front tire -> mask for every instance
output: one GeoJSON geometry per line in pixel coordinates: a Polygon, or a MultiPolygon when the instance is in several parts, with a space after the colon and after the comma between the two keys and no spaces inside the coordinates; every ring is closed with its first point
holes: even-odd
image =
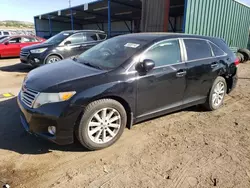
{"type": "Polygon", "coordinates": [[[63,60],[58,56],[52,55],[50,56],[46,59],[46,60],[45,64],[49,64],[57,62],[61,60],[63,60]]]}
{"type": "Polygon", "coordinates": [[[223,104],[224,99],[227,91],[227,85],[226,80],[222,77],[217,77],[213,84],[213,85],[211,89],[206,103],[205,104],[206,109],[213,111],[219,109],[223,104]]]}
{"type": "Polygon", "coordinates": [[[117,101],[110,99],[103,99],[92,102],[86,108],[79,124],[76,128],[76,135],[81,144],[85,147],[90,150],[99,150],[110,146],[116,142],[121,136],[126,126],[127,120],[127,115],[125,110],[123,106],[117,101]]]}

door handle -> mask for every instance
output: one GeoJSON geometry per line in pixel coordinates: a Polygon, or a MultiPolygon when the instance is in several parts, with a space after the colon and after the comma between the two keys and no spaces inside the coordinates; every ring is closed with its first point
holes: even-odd
{"type": "Polygon", "coordinates": [[[180,78],[180,77],[184,77],[187,73],[187,72],[183,70],[179,70],[181,71],[177,72],[176,76],[180,78]]]}
{"type": "Polygon", "coordinates": [[[79,46],[81,47],[79,48],[84,48],[88,45],[84,44],[79,46]]]}
{"type": "Polygon", "coordinates": [[[218,63],[212,63],[211,68],[214,68],[218,67],[218,63]]]}

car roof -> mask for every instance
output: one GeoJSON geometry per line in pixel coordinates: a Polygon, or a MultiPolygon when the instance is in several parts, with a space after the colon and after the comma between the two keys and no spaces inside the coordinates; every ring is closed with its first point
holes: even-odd
{"type": "Polygon", "coordinates": [[[36,37],[38,36],[28,35],[10,35],[6,37],[12,38],[15,37],[36,37]]]}
{"type": "Polygon", "coordinates": [[[105,32],[100,30],[65,30],[67,31],[62,31],[63,34],[64,32],[66,33],[75,34],[73,33],[86,32],[93,32],[103,34],[105,34],[105,32]]]}
{"type": "Polygon", "coordinates": [[[124,35],[122,35],[120,36],[127,37],[136,38],[141,40],[145,40],[149,42],[158,41],[166,39],[177,38],[197,38],[211,40],[211,39],[215,39],[214,37],[210,37],[198,35],[185,34],[181,33],[175,33],[157,32],[150,32],[146,33],[136,33],[124,35]]]}

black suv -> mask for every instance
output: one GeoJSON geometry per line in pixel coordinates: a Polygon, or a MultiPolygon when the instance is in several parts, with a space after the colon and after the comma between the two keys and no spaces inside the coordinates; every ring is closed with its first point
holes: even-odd
{"type": "Polygon", "coordinates": [[[107,36],[103,31],[89,30],[81,30],[83,31],[77,30],[79,31],[64,31],[54,36],[43,43],[22,48],[20,55],[20,59],[22,63],[29,64],[35,67],[42,65],[47,64],[53,63],[69,57],[74,57],[82,53],[88,49],[94,46],[102,41],[106,40],[107,36]]]}
{"type": "Polygon", "coordinates": [[[223,40],[216,38],[179,34],[160,34],[148,33],[146,34],[132,34],[115,37],[99,44],[80,55],[78,58],[64,60],[50,65],[41,67],[30,72],[24,81],[18,100],[21,111],[21,121],[26,130],[30,132],[60,144],[71,144],[74,140],[74,133],[83,146],[91,150],[101,149],[109,146],[118,140],[126,126],[130,128],[133,124],[155,117],[195,105],[202,104],[209,110],[217,110],[223,103],[224,98],[237,84],[237,66],[239,61],[223,40]]]}

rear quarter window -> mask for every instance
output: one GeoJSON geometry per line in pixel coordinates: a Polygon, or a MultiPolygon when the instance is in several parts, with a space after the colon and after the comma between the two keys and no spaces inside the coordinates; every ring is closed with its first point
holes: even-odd
{"type": "Polygon", "coordinates": [[[107,35],[105,34],[98,34],[100,39],[101,40],[105,40],[107,37],[107,35]]]}
{"type": "Polygon", "coordinates": [[[207,41],[206,40],[192,39],[184,39],[184,41],[186,48],[187,53],[188,61],[192,61],[207,58],[212,57],[212,52],[210,47],[207,41]]]}
{"type": "Polygon", "coordinates": [[[221,56],[225,55],[225,52],[220,48],[216,45],[210,42],[211,43],[209,43],[215,56],[221,56]]]}

